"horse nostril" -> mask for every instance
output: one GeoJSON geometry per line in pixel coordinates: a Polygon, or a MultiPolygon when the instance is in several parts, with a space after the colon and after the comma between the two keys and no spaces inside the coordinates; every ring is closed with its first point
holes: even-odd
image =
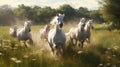
{"type": "Polygon", "coordinates": [[[94,27],[91,28],[94,29],[94,27]]]}
{"type": "Polygon", "coordinates": [[[29,32],[31,32],[31,29],[29,29],[29,32]]]}

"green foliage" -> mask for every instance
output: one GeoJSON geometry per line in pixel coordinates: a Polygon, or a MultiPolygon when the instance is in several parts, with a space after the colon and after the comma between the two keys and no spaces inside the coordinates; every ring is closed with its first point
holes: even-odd
{"type": "Polygon", "coordinates": [[[36,14],[36,15],[39,19],[38,18],[38,23],[39,21],[48,22],[51,20],[51,17],[55,16],[56,12],[55,10],[50,7],[45,7],[40,9],[39,9],[36,14]]]}
{"type": "MultiPolygon", "coordinates": [[[[50,51],[46,51],[48,50],[43,48],[45,47],[43,46],[44,44],[46,48],[48,44],[45,40],[43,43],[41,39],[40,41],[38,36],[38,38],[35,37],[35,43],[38,39],[39,43],[37,45],[37,43],[35,44],[36,46],[26,48],[21,43],[20,44],[16,38],[14,38],[10,37],[8,32],[9,28],[8,26],[0,26],[0,34],[1,32],[0,39],[4,40],[3,41],[3,45],[1,46],[0,47],[0,67],[99,67],[99,64],[103,64],[103,66],[102,67],[106,66],[106,67],[112,67],[113,65],[117,65],[117,67],[119,67],[120,53],[120,45],[118,44],[120,44],[119,40],[120,42],[119,30],[115,31],[117,32],[111,31],[113,32],[108,31],[103,28],[105,26],[103,25],[98,24],[96,25],[95,23],[95,29],[93,30],[91,30],[91,42],[90,44],[86,44],[85,42],[84,48],[80,48],[79,46],[72,46],[72,44],[68,42],[66,44],[66,53],[64,57],[63,58],[59,58],[51,57],[50,51]],[[16,60],[11,60],[11,58],[16,58],[16,59],[21,61],[20,63],[16,62],[16,60]],[[109,63],[111,64],[108,66],[107,65],[109,63]],[[39,44],[39,48],[38,46],[39,44]]],[[[39,31],[40,28],[44,27],[43,25],[39,25],[37,26],[32,26],[32,31],[31,33],[36,36],[37,32],[35,31],[39,31]]],[[[70,26],[76,25],[75,23],[73,24],[68,24],[64,25],[64,28],[65,32],[69,30],[72,27],[70,26]]]]}
{"type": "Polygon", "coordinates": [[[72,17],[73,19],[73,15],[74,17],[76,13],[74,8],[69,5],[65,4],[61,6],[60,6],[58,10],[57,11],[61,13],[64,13],[65,15],[65,19],[71,18],[72,17]]]}
{"type": "Polygon", "coordinates": [[[13,8],[7,5],[1,6],[0,9],[0,25],[7,25],[16,24],[15,22],[26,20],[31,20],[35,23],[33,24],[42,24],[49,23],[52,17],[53,18],[57,13],[61,13],[65,14],[65,16],[64,20],[69,21],[73,20],[77,20],[81,18],[81,17],[90,18],[94,18],[96,20],[101,21],[101,17],[99,16],[101,16],[97,10],[96,11],[92,10],[89,11],[86,7],[81,7],[78,9],[76,9],[67,4],[65,4],[56,9],[54,9],[50,7],[46,6],[47,7],[42,7],[42,8],[38,6],[31,6],[33,7],[29,6],[26,6],[23,4],[20,5],[19,4],[17,8],[13,8]]]}
{"type": "Polygon", "coordinates": [[[16,16],[17,16],[22,19],[26,19],[24,18],[28,19],[30,15],[31,16],[32,15],[31,12],[32,9],[30,8],[32,7],[26,6],[23,4],[21,5],[19,5],[17,9],[15,11],[16,16]]]}
{"type": "Polygon", "coordinates": [[[120,18],[119,20],[120,16],[120,0],[104,0],[100,2],[102,6],[101,11],[102,15],[103,13],[103,18],[104,18],[110,23],[112,23],[112,26],[115,28],[120,29],[120,18]]]}
{"type": "Polygon", "coordinates": [[[104,22],[104,19],[102,18],[102,14],[100,14],[99,10],[91,10],[93,11],[89,11],[89,15],[91,19],[92,18],[97,21],[100,22],[104,22]]]}
{"type": "Polygon", "coordinates": [[[22,5],[19,5],[15,12],[16,15],[20,18],[24,19],[28,19],[32,20],[36,23],[42,22],[46,22],[50,21],[51,17],[55,15],[56,11],[55,13],[55,10],[50,7],[46,7],[42,8],[37,6],[32,7],[34,8],[27,6],[26,7],[23,3],[22,5]]]}
{"type": "Polygon", "coordinates": [[[78,17],[89,17],[89,13],[88,9],[84,7],[80,7],[76,12],[77,12],[78,17]]]}
{"type": "Polygon", "coordinates": [[[0,25],[4,25],[8,25],[13,23],[15,19],[15,14],[14,14],[12,9],[10,9],[12,8],[7,5],[4,5],[0,7],[0,25]],[[1,24],[1,23],[2,23],[3,24],[1,24]]]}

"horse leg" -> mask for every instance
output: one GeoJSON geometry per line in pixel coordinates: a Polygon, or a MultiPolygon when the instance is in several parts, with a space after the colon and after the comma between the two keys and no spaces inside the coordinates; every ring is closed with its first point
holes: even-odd
{"type": "Polygon", "coordinates": [[[74,46],[73,40],[74,39],[70,37],[71,44],[73,44],[74,46]]]}
{"type": "Polygon", "coordinates": [[[26,40],[25,42],[24,40],[24,44],[27,49],[27,47],[26,40]]]}
{"type": "Polygon", "coordinates": [[[32,38],[29,38],[30,44],[33,45],[33,41],[32,38]]]}
{"type": "Polygon", "coordinates": [[[90,44],[90,37],[87,37],[86,40],[87,44],[90,44]]]}
{"type": "Polygon", "coordinates": [[[56,51],[56,56],[61,57],[65,54],[65,45],[64,45],[60,43],[59,42],[58,46],[55,47],[56,51]]]}
{"type": "Polygon", "coordinates": [[[90,37],[88,37],[88,42],[90,45],[90,37]]]}
{"type": "Polygon", "coordinates": [[[77,45],[77,39],[75,39],[75,44],[73,45],[77,45]]]}
{"type": "Polygon", "coordinates": [[[81,42],[79,40],[78,46],[80,47],[81,46],[81,42]]]}
{"type": "Polygon", "coordinates": [[[54,55],[54,49],[53,45],[48,42],[49,45],[54,55]]]}
{"type": "Polygon", "coordinates": [[[66,48],[65,50],[66,47],[64,43],[62,46],[63,51],[63,55],[65,55],[65,54],[66,48]]]}
{"type": "Polygon", "coordinates": [[[52,45],[51,48],[51,49],[54,55],[54,51],[55,51],[52,45]]]}
{"type": "Polygon", "coordinates": [[[82,40],[81,42],[81,46],[83,49],[84,41],[86,40],[82,40]]]}
{"type": "Polygon", "coordinates": [[[55,46],[55,54],[56,56],[60,56],[61,51],[60,50],[60,46],[61,48],[60,44],[59,44],[55,46]]]}
{"type": "Polygon", "coordinates": [[[19,38],[18,40],[20,44],[21,47],[21,40],[19,38]]]}

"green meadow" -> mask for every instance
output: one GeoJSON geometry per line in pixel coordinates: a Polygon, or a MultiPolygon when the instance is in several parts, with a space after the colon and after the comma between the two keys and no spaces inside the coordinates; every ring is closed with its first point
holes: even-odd
{"type": "MultiPolygon", "coordinates": [[[[39,38],[39,30],[45,25],[36,25],[32,26],[32,35],[34,43],[33,45],[28,44],[28,46],[30,47],[26,48],[23,43],[18,41],[17,38],[14,38],[9,35],[9,28],[12,26],[0,26],[0,39],[2,44],[0,44],[0,67],[120,67],[120,31],[118,30],[109,31],[107,30],[107,26],[104,24],[95,24],[94,28],[95,29],[91,30],[91,40],[90,44],[89,44],[85,42],[84,44],[84,48],[82,48],[78,46],[73,46],[69,41],[69,39],[67,39],[66,44],[66,49],[65,54],[63,57],[59,58],[57,58],[53,56],[52,55],[50,48],[47,42],[39,38]]],[[[66,33],[68,32],[71,27],[75,27],[76,24],[65,24],[63,28],[66,33]]]]}

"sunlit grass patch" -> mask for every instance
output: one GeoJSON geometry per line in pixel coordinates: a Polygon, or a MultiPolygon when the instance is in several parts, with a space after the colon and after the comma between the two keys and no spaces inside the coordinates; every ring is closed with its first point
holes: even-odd
{"type": "MultiPolygon", "coordinates": [[[[61,58],[57,59],[50,54],[51,50],[48,44],[45,40],[40,40],[39,35],[39,30],[44,27],[44,25],[40,25],[32,26],[32,32],[31,32],[33,36],[34,46],[30,45],[30,47],[29,48],[25,48],[25,46],[18,42],[17,38],[14,38],[9,35],[9,26],[0,26],[0,39],[2,40],[3,44],[4,45],[0,46],[0,67],[36,67],[96,67],[100,65],[104,66],[108,65],[111,66],[115,65],[119,65],[120,57],[120,51],[119,53],[120,47],[120,38],[119,34],[120,34],[118,30],[114,32],[115,31],[110,31],[112,32],[105,30],[105,29],[103,25],[96,25],[95,23],[95,27],[96,29],[91,30],[91,40],[90,44],[85,44],[85,46],[86,47],[82,48],[78,46],[73,46],[71,43],[67,42],[66,43],[66,54],[61,58]],[[11,61],[11,58],[16,58],[15,62],[11,61]]],[[[68,32],[71,27],[74,27],[78,24],[72,23],[74,24],[70,24],[64,25],[63,30],[66,32],[68,32]]]]}

